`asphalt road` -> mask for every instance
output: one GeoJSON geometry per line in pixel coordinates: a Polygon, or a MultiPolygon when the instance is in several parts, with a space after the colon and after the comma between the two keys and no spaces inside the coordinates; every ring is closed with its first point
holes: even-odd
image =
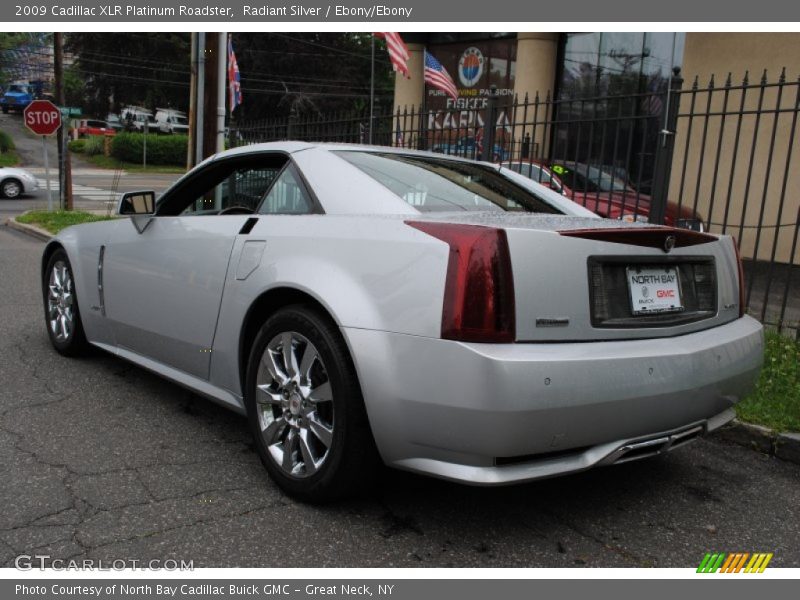
{"type": "Polygon", "coordinates": [[[45,331],[37,278],[42,243],[0,226],[0,507],[0,565],[10,566],[16,554],[47,554],[55,558],[150,559],[192,559],[196,566],[318,567],[449,566],[461,567],[696,566],[706,551],[774,551],[773,566],[800,566],[800,467],[710,438],[676,451],[667,457],[601,469],[573,476],[508,488],[471,488],[388,470],[371,497],[325,507],[302,505],[284,496],[269,480],[257,459],[244,419],[142,370],[105,354],[81,360],[63,358],[51,349],[45,331]]]}
{"type": "MultiPolygon", "coordinates": [[[[75,207],[82,210],[106,210],[110,202],[113,207],[120,192],[143,190],[152,190],[160,193],[180,176],[175,174],[159,174],[119,172],[109,169],[99,169],[72,154],[73,195],[75,207]]],[[[34,193],[26,195],[15,200],[0,199],[0,218],[15,215],[27,210],[47,208],[48,202],[42,145],[40,137],[34,135],[25,128],[20,114],[12,113],[5,115],[0,114],[0,128],[10,134],[14,140],[20,159],[20,166],[29,170],[40,180],[40,189],[34,193]]],[[[55,136],[45,139],[50,169],[50,179],[54,205],[58,206],[58,166],[56,140],[55,136]]]]}

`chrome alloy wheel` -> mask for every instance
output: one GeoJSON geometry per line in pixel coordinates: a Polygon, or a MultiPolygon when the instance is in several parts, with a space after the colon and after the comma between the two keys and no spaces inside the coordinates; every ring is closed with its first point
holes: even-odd
{"type": "Polygon", "coordinates": [[[11,199],[17,198],[22,192],[22,187],[17,181],[13,180],[6,180],[2,185],[2,193],[6,198],[11,199]]]}
{"type": "Polygon", "coordinates": [[[261,359],[256,380],[256,402],[261,434],[271,457],[284,472],[292,477],[303,478],[314,474],[320,469],[328,457],[333,438],[333,400],[330,382],[323,360],[314,344],[301,334],[294,332],[284,332],[277,335],[267,344],[261,359]]]}
{"type": "Polygon", "coordinates": [[[47,301],[48,323],[54,338],[59,342],[67,341],[71,338],[74,328],[74,294],[72,277],[66,264],[60,260],[54,263],[49,276],[47,301]]]}

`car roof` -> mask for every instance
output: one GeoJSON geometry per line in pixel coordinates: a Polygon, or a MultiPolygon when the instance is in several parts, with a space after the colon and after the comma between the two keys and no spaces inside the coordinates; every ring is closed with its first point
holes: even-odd
{"type": "MultiPolygon", "coordinates": [[[[385,153],[411,155],[441,159],[447,159],[471,162],[476,161],[462,157],[399,147],[382,146],[358,144],[291,141],[281,141],[251,144],[220,152],[209,159],[214,160],[238,155],[263,152],[284,152],[290,154],[315,149],[331,152],[344,151],[354,151],[376,153],[385,153]]],[[[487,162],[487,164],[497,167],[497,165],[487,162]]]]}

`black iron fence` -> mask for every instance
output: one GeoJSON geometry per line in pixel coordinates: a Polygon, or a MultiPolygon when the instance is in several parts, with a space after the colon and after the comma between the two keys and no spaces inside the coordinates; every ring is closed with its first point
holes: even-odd
{"type": "Polygon", "coordinates": [[[747,310],[765,323],[800,336],[800,262],[798,242],[800,231],[800,171],[795,149],[800,105],[800,79],[788,81],[784,72],[772,82],[765,71],[754,83],[747,74],[737,83],[729,75],[721,86],[712,77],[704,87],[697,79],[687,88],[677,71],[657,89],[634,94],[563,99],[537,95],[509,101],[490,94],[481,110],[409,107],[371,117],[365,112],[236,123],[230,132],[236,145],[288,139],[329,142],[368,144],[419,149],[500,163],[560,192],[602,216],[731,234],[737,240],[745,265],[747,310]]]}

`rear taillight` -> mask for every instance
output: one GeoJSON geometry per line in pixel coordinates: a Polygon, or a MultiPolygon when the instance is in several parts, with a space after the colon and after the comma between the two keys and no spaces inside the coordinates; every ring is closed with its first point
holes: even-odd
{"type": "Polygon", "coordinates": [[[733,243],[738,269],[739,297],[739,318],[743,317],[745,313],[745,288],[743,264],[738,244],[735,238],[731,238],[733,243]]]}
{"type": "Polygon", "coordinates": [[[505,230],[482,226],[413,221],[406,221],[408,225],[447,243],[450,248],[444,295],[441,332],[442,338],[462,341],[496,343],[513,342],[515,338],[514,291],[510,255],[505,230]]]}

